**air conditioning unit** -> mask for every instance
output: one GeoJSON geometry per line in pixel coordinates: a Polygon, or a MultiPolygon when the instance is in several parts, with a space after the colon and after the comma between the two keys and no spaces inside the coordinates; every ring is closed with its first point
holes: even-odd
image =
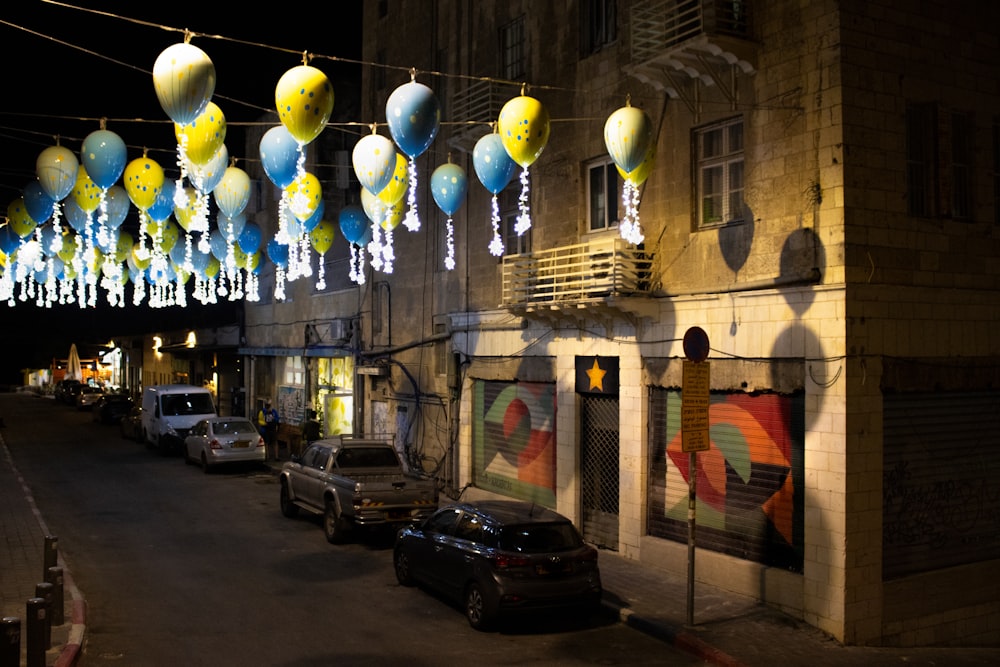
{"type": "Polygon", "coordinates": [[[338,318],[330,321],[329,328],[329,336],[332,343],[344,343],[349,342],[352,336],[352,321],[348,318],[338,318]]]}

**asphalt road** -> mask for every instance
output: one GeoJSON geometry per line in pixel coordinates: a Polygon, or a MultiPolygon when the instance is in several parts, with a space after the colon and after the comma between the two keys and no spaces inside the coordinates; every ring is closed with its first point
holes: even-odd
{"type": "Polygon", "coordinates": [[[79,665],[83,667],[175,667],[179,665],[379,665],[401,663],[412,665],[696,665],[701,661],[601,614],[580,622],[534,617],[485,634],[470,629],[460,610],[422,590],[399,587],[391,569],[391,536],[364,536],[338,547],[325,542],[318,518],[285,519],[279,511],[277,480],[264,468],[240,468],[207,475],[177,457],[164,457],[138,443],[119,438],[117,427],[93,423],[91,415],[48,399],[4,398],[5,440],[87,604],[87,633],[79,665]]]}

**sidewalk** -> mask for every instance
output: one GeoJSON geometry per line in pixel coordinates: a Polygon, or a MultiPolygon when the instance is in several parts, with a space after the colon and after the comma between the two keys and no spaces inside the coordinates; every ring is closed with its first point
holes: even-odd
{"type": "MultiPolygon", "coordinates": [[[[685,578],[648,567],[609,551],[600,551],[599,561],[605,590],[604,606],[625,624],[693,654],[708,663],[728,667],[770,667],[775,664],[816,667],[861,665],[964,666],[1000,664],[1000,649],[893,649],[844,647],[807,624],[757,604],[756,600],[702,584],[695,585],[693,604],[694,626],[687,627],[687,584],[685,578]]],[[[45,537],[49,532],[34,503],[29,484],[21,477],[0,432],[0,539],[7,548],[0,552],[0,596],[3,617],[15,616],[21,619],[22,665],[26,664],[26,601],[35,594],[35,585],[43,580],[45,537]]],[[[85,633],[85,601],[72,582],[71,574],[60,550],[58,563],[64,571],[65,623],[52,628],[52,646],[46,655],[46,666],[70,667],[77,662],[85,633]]],[[[269,464],[275,472],[281,461],[269,464]]]]}

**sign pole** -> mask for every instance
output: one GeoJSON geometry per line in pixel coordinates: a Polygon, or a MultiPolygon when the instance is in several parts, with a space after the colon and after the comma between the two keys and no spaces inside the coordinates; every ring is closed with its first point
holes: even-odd
{"type": "Polygon", "coordinates": [[[691,627],[694,623],[694,598],[696,545],[697,451],[707,451],[710,446],[708,413],[710,401],[710,363],[705,363],[709,350],[709,341],[706,333],[700,327],[690,327],[684,335],[683,345],[687,360],[683,362],[681,413],[682,450],[689,453],[688,466],[688,561],[687,584],[687,625],[691,627]]]}
{"type": "Polygon", "coordinates": [[[696,452],[692,451],[689,454],[689,492],[688,515],[688,561],[687,584],[687,625],[691,627],[694,623],[694,592],[695,568],[696,494],[697,471],[696,466],[696,452]]]}

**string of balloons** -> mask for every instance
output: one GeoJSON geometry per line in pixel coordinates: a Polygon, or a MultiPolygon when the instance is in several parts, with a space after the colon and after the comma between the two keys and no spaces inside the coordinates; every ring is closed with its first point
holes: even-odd
{"type": "MultiPolygon", "coordinates": [[[[36,177],[8,207],[7,225],[0,226],[0,298],[10,305],[31,300],[42,307],[75,302],[82,308],[96,306],[99,285],[111,306],[125,305],[125,284],[132,284],[132,303],[158,307],[187,305],[187,283],[193,283],[192,297],[205,304],[219,299],[259,301],[259,276],[265,256],[275,267],[274,299],[284,300],[286,281],[312,276],[312,253],[319,255],[317,289],[325,289],[324,260],[337,228],[351,247],[350,280],[364,284],[366,259],[374,270],[392,273],[394,261],[393,234],[401,221],[409,233],[421,230],[416,195],[418,179],[416,161],[432,144],[441,125],[440,106],[432,89],[416,80],[417,70],[387,98],[385,114],[390,137],[379,134],[377,124],[355,144],[351,163],[361,187],[361,206],[346,205],[338,214],[336,227],[326,216],[321,182],[306,169],[308,147],[329,124],[334,105],[334,88],[324,72],[310,64],[311,54],[302,53],[302,64],[283,73],[275,88],[275,107],[280,123],[265,132],[258,147],[265,175],[281,190],[275,234],[265,245],[262,229],[244,215],[250,192],[250,176],[231,160],[225,143],[227,125],[224,112],[213,99],[217,72],[207,53],[191,43],[192,33],[185,31],[185,39],[159,53],[151,73],[158,102],[175,127],[177,179],[167,180],[164,168],[147,154],[128,162],[125,141],[104,126],[85,137],[78,156],[58,143],[41,151],[36,162],[36,177]],[[120,228],[131,206],[138,210],[139,230],[136,238],[120,228]],[[218,211],[214,226],[210,219],[211,201],[218,211]]],[[[531,229],[529,167],[541,156],[550,136],[550,116],[541,101],[526,94],[522,84],[521,94],[507,101],[489,132],[480,138],[473,151],[473,164],[480,183],[492,194],[490,253],[499,257],[503,252],[497,198],[520,168],[521,193],[515,231],[520,235],[531,229]]],[[[650,172],[655,158],[650,117],[629,103],[608,117],[604,130],[605,144],[624,181],[622,237],[635,244],[643,242],[638,216],[638,189],[650,172]]],[[[447,218],[445,269],[455,269],[453,217],[467,196],[468,178],[450,157],[431,173],[431,197],[447,218]]]]}

